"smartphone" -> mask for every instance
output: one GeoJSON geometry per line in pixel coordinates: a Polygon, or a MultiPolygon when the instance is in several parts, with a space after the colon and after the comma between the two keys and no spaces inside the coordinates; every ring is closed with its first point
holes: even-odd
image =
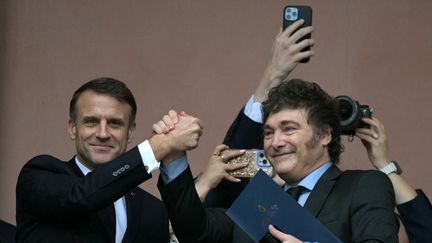
{"type": "Polygon", "coordinates": [[[232,159],[226,162],[230,164],[247,162],[248,166],[244,168],[237,170],[229,172],[229,174],[235,177],[239,177],[248,178],[254,177],[257,172],[261,169],[270,176],[274,175],[273,174],[273,168],[268,160],[265,155],[264,150],[246,150],[244,154],[238,157],[232,159]]]}
{"type": "MultiPolygon", "coordinates": [[[[287,6],[284,8],[283,15],[283,30],[284,30],[293,23],[300,19],[303,19],[304,21],[303,25],[301,27],[311,26],[312,24],[312,8],[308,6],[287,6]]],[[[305,39],[310,39],[312,34],[308,34],[299,40],[298,42],[300,42],[305,39]]],[[[304,59],[299,62],[303,63],[307,63],[309,61],[309,57],[304,59]]],[[[306,47],[301,51],[305,51],[310,50],[310,47],[306,47]]]]}

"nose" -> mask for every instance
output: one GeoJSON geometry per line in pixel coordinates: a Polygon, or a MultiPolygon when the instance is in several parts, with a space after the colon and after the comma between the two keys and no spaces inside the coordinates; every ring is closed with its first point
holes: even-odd
{"type": "Polygon", "coordinates": [[[110,135],[108,129],[107,122],[105,121],[101,121],[97,131],[96,133],[96,137],[101,140],[105,140],[109,139],[110,135]]]}
{"type": "Polygon", "coordinates": [[[278,148],[283,147],[285,144],[285,142],[281,133],[277,132],[276,131],[273,135],[272,139],[271,144],[272,147],[277,149],[278,148]]]}

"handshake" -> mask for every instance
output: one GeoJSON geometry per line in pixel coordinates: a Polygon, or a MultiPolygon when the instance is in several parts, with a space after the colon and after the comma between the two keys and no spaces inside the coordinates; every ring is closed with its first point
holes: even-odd
{"type": "Polygon", "coordinates": [[[187,114],[183,112],[178,113],[174,110],[170,110],[167,115],[164,115],[163,118],[152,126],[154,134],[150,140],[153,143],[158,143],[162,149],[154,151],[156,157],[163,158],[162,162],[166,165],[175,159],[185,154],[186,151],[195,149],[198,145],[199,139],[203,132],[203,125],[200,119],[187,114]]]}

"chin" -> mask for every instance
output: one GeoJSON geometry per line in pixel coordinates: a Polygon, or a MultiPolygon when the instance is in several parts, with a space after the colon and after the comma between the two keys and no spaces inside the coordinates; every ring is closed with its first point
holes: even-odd
{"type": "Polygon", "coordinates": [[[98,156],[93,159],[92,160],[95,165],[99,165],[104,164],[114,159],[116,157],[109,155],[111,156],[98,156]]]}
{"type": "Polygon", "coordinates": [[[291,173],[294,169],[295,166],[294,162],[286,161],[282,162],[276,164],[278,165],[274,167],[274,170],[279,174],[284,174],[291,173]]]}

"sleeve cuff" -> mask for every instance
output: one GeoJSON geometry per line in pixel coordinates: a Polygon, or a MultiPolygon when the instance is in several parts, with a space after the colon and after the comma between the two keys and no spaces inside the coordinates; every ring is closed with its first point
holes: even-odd
{"type": "Polygon", "coordinates": [[[142,159],[144,165],[147,171],[147,173],[151,174],[153,172],[159,169],[160,165],[160,162],[156,160],[152,149],[147,139],[145,141],[141,143],[137,146],[142,159]]]}
{"type": "Polygon", "coordinates": [[[168,166],[160,166],[160,174],[165,184],[169,183],[175,179],[183,172],[187,169],[188,165],[187,157],[188,156],[184,155],[175,160],[168,164],[168,166]]]}
{"type": "Polygon", "coordinates": [[[262,117],[262,104],[259,102],[254,102],[254,96],[252,95],[247,102],[244,109],[244,114],[252,120],[258,123],[262,123],[263,118],[262,117]]]}

